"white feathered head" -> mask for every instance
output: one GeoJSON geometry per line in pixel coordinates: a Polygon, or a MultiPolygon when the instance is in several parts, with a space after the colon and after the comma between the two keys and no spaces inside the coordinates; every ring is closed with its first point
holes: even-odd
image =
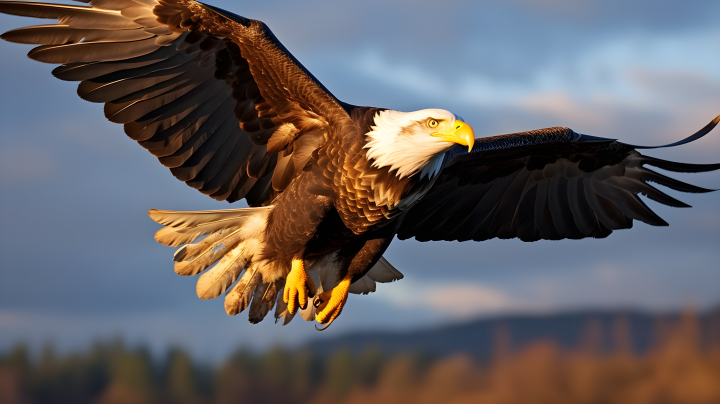
{"type": "Polygon", "coordinates": [[[402,112],[391,110],[379,111],[374,118],[374,125],[371,131],[367,133],[366,146],[368,159],[373,159],[373,168],[390,167],[390,171],[397,170],[396,175],[401,178],[420,173],[421,178],[426,176],[431,177],[435,176],[441,168],[444,152],[456,144],[466,145],[470,151],[474,143],[474,134],[472,128],[449,111],[438,109],[426,109],[412,112],[402,112]]]}

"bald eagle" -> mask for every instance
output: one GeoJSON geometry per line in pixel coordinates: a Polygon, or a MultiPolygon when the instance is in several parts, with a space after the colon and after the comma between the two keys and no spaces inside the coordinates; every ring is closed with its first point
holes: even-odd
{"type": "MultiPolygon", "coordinates": [[[[702,172],[720,169],[720,164],[683,164],[641,155],[637,149],[648,148],[581,134],[563,126],[475,139],[472,127],[452,112],[436,108],[410,112],[351,105],[336,98],[288,52],[265,24],[192,0],[89,0],[90,6],[80,6],[0,1],[0,13],[59,20],[57,24],[19,28],[0,36],[10,42],[41,44],[29,52],[29,58],[59,65],[52,74],[63,81],[79,81],[78,95],[87,101],[103,103],[106,119],[123,125],[126,134],[150,152],[181,181],[216,200],[234,202],[245,198],[250,208],[185,212],[149,210],[150,218],[165,226],[155,234],[156,241],[175,248],[175,271],[181,275],[198,275],[197,296],[207,300],[225,293],[225,311],[232,316],[249,308],[249,321],[258,323],[275,307],[275,318],[286,324],[298,313],[327,327],[340,315],[350,293],[374,292],[376,283],[401,279],[403,275],[382,257],[394,237],[401,239],[475,241],[516,238],[526,241],[607,237],[613,230],[631,228],[634,219],[656,226],[668,225],[642,202],[638,193],[667,206],[689,206],[649,186],[650,181],[678,191],[699,193],[711,191],[684,183],[651,170],[649,166],[676,172],[702,172]]],[[[705,136],[720,120],[720,115],[693,136],[662,147],[681,145],[705,136]]]]}

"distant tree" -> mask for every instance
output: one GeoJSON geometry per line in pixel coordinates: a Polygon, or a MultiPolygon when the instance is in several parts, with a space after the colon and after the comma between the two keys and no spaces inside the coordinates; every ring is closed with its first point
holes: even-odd
{"type": "Polygon", "coordinates": [[[290,360],[291,362],[289,379],[287,388],[290,394],[298,399],[306,397],[311,391],[314,384],[320,377],[313,352],[306,349],[301,349],[291,354],[290,360]]]}
{"type": "Polygon", "coordinates": [[[383,367],[379,376],[376,391],[378,400],[375,402],[390,402],[399,404],[406,403],[414,403],[413,391],[419,377],[419,370],[420,366],[416,357],[410,354],[401,354],[394,357],[383,367]]]}
{"type": "Polygon", "coordinates": [[[103,404],[140,404],[156,402],[158,386],[153,370],[150,356],[145,350],[130,352],[120,347],[115,346],[112,350],[112,360],[111,379],[107,388],[103,393],[98,403],[103,404]]]}
{"type": "Polygon", "coordinates": [[[332,394],[337,397],[342,397],[348,394],[355,384],[358,373],[356,360],[349,349],[345,348],[339,348],[329,356],[326,362],[324,374],[325,381],[325,385],[332,394]]]}
{"type": "Polygon", "coordinates": [[[28,351],[24,344],[18,344],[7,354],[0,358],[0,403],[16,403],[23,404],[29,402],[27,395],[28,386],[26,382],[30,371],[28,351]]]}
{"type": "Polygon", "coordinates": [[[198,384],[197,375],[190,357],[184,350],[178,349],[173,349],[169,352],[166,373],[166,380],[165,393],[171,403],[182,404],[191,404],[198,403],[201,399],[198,389],[198,384]]]}
{"type": "Polygon", "coordinates": [[[357,361],[357,381],[366,387],[375,384],[378,375],[385,361],[385,355],[378,346],[368,346],[360,355],[357,361]]]}

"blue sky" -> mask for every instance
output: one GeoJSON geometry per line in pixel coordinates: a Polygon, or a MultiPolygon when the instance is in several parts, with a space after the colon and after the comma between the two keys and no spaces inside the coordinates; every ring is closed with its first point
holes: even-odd
{"type": "MultiPolygon", "coordinates": [[[[172,249],[156,244],[151,237],[158,226],[145,216],[148,209],[202,210],[227,208],[180,183],[148,153],[124,135],[121,127],[104,120],[101,105],[81,101],[75,94],[76,83],[61,82],[49,75],[53,67],[26,59],[30,46],[1,42],[0,69],[0,317],[0,349],[22,339],[37,344],[52,340],[71,348],[102,337],[119,335],[157,347],[180,343],[201,355],[217,357],[238,344],[262,347],[277,343],[298,344],[310,338],[327,337],[358,330],[393,329],[443,324],[482,315],[595,307],[636,307],[656,310],[677,308],[689,304],[704,307],[720,302],[720,193],[696,195],[665,191],[694,208],[672,209],[647,201],[671,226],[660,229],[639,223],[604,240],[522,242],[493,240],[480,243],[424,243],[395,240],[385,256],[407,276],[400,282],[382,285],[371,296],[351,296],[344,314],[323,334],[298,319],[283,329],[267,321],[251,327],[244,313],[234,318],[225,316],[221,299],[201,301],[195,296],[193,279],[179,277],[172,271],[172,249]]],[[[720,112],[720,4],[716,1],[543,1],[518,0],[498,2],[434,1],[298,2],[283,1],[239,2],[216,0],[212,4],[267,23],[291,52],[342,101],[408,111],[423,108],[446,108],[465,118],[479,137],[552,126],[568,126],[581,133],[616,138],[635,144],[665,144],[692,134],[720,112]]],[[[647,152],[651,155],[682,162],[720,162],[720,130],[687,146],[647,152]]],[[[672,175],[707,188],[720,188],[720,173],[672,175]]],[[[48,22],[0,15],[0,31],[48,22]]]]}

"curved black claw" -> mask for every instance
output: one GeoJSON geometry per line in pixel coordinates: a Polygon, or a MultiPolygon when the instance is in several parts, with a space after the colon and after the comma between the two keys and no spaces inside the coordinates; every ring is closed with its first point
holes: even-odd
{"type": "Polygon", "coordinates": [[[329,327],[335,320],[336,319],[332,319],[331,321],[324,325],[320,328],[317,327],[317,324],[315,325],[315,329],[318,331],[323,331],[329,327]]]}

